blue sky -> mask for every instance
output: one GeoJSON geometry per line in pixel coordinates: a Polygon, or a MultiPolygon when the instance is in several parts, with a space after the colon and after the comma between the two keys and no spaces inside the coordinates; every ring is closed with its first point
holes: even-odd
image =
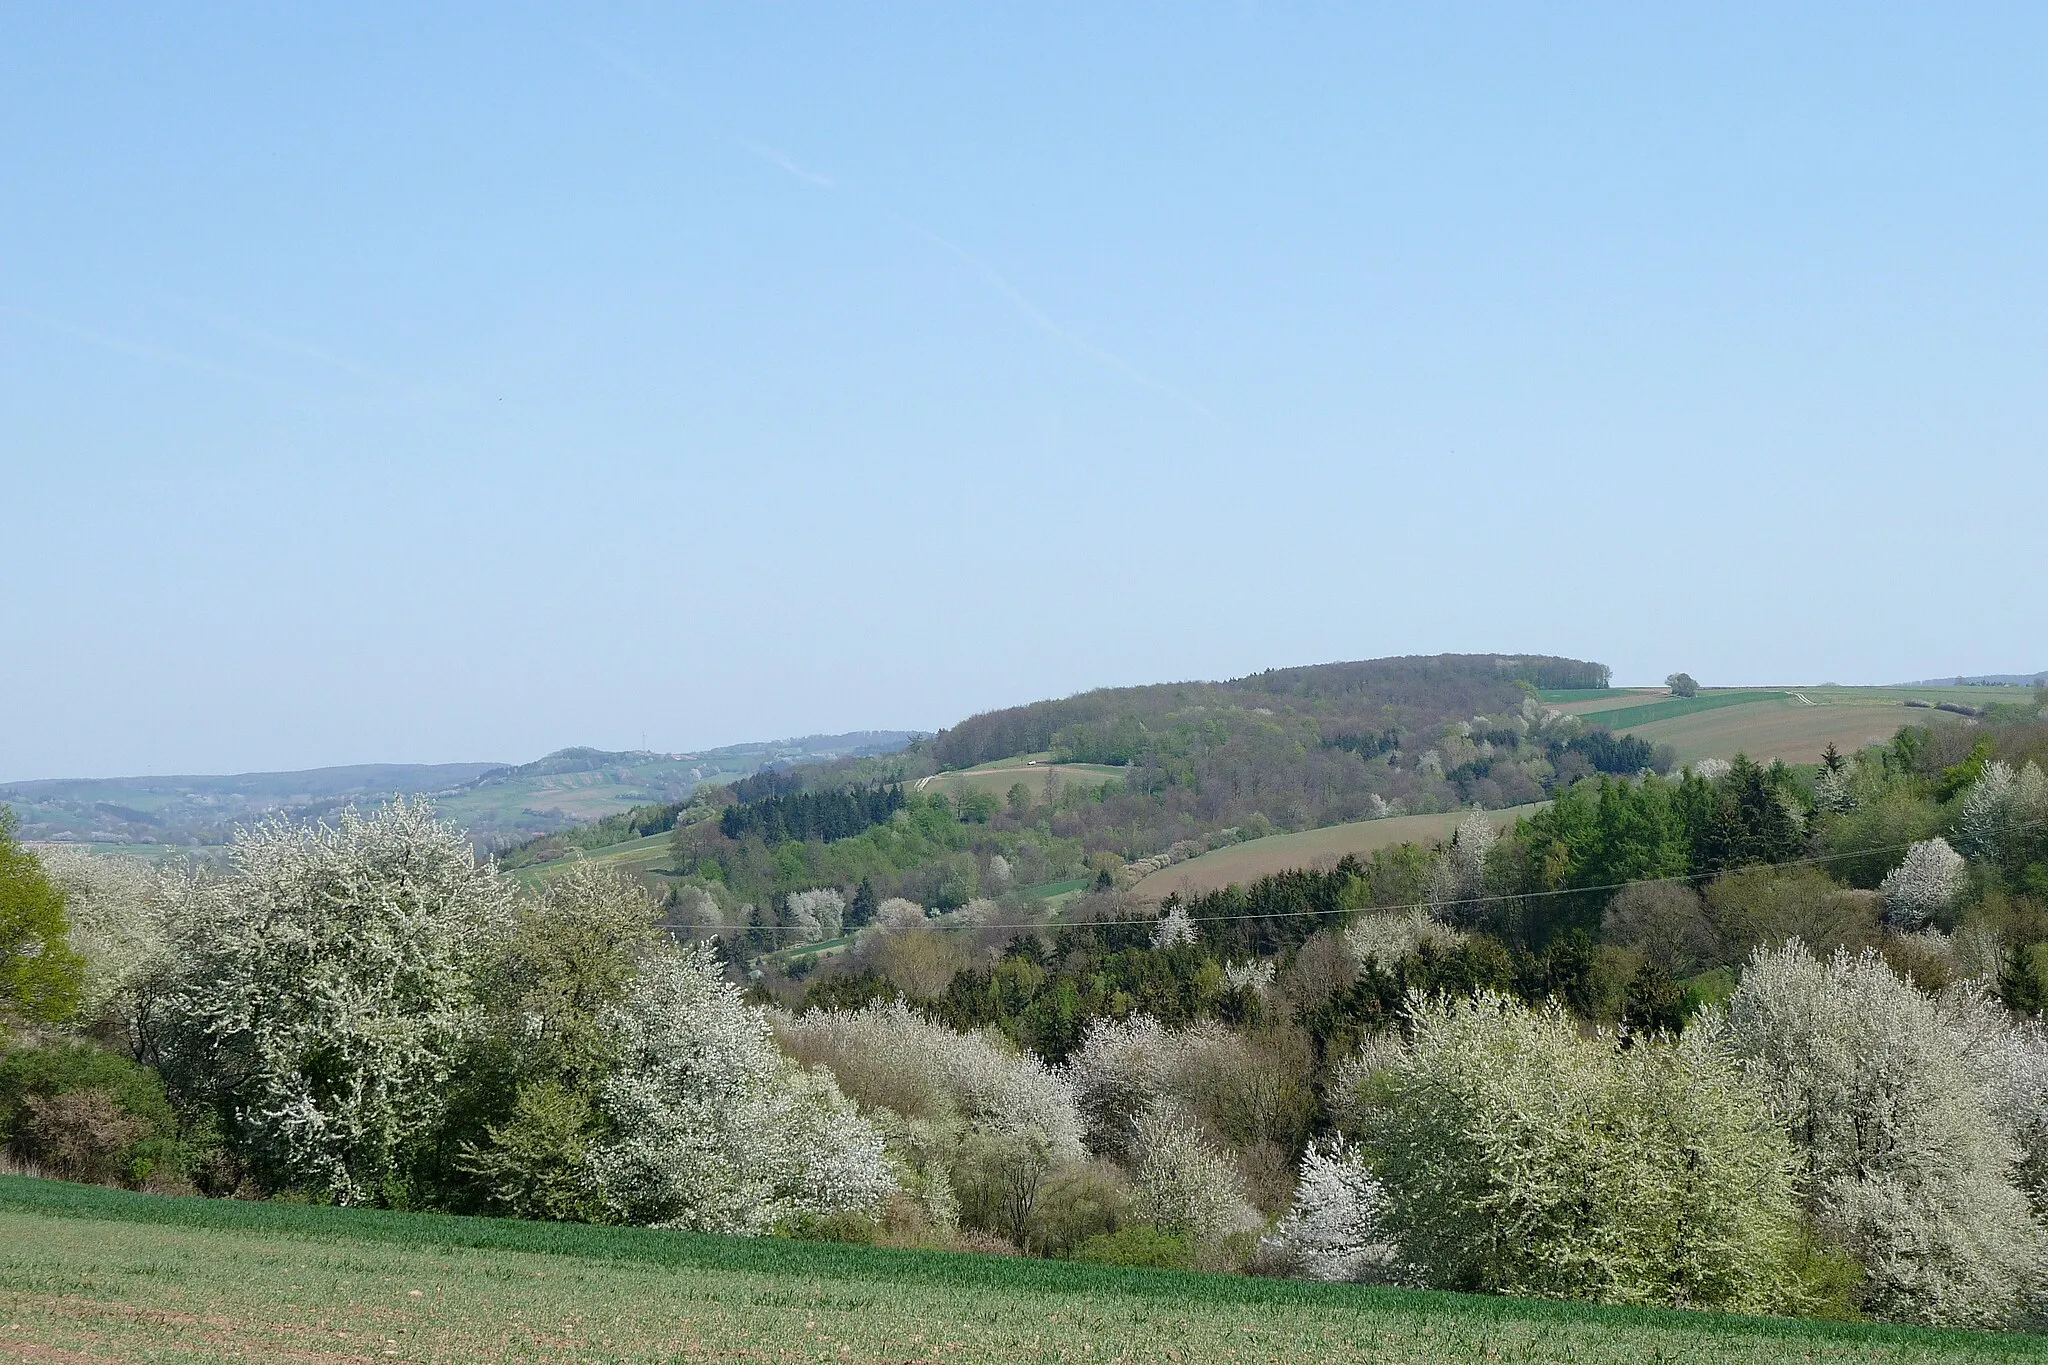
{"type": "Polygon", "coordinates": [[[1408,652],[1538,650],[1606,660],[1629,682],[1684,668],[1708,683],[1871,681],[2048,665],[2040,551],[2048,487],[2048,12],[2037,6],[1186,7],[132,7],[16,4],[0,22],[0,778],[528,757],[568,743],[677,749],[815,730],[942,726],[973,710],[1086,688],[1408,652]]]}

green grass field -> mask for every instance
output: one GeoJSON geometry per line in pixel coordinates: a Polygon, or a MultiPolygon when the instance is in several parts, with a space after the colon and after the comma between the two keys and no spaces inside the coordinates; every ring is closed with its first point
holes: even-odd
{"type": "Polygon", "coordinates": [[[2044,1339],[1635,1310],[835,1245],[137,1195],[19,1178],[0,1179],[0,1358],[29,1361],[478,1362],[996,1362],[1582,1362],[1586,1365],[1641,1365],[1645,1362],[1915,1362],[2042,1359],[2044,1339]]]}
{"type": "Polygon", "coordinates": [[[1093,787],[1124,779],[1128,770],[1108,765],[1046,762],[1039,756],[1028,756],[934,775],[915,784],[918,790],[955,796],[968,791],[978,791],[1001,797],[1005,796],[1013,785],[1022,782],[1035,800],[1040,799],[1048,776],[1055,773],[1068,786],[1093,787]]]}
{"type": "Polygon", "coordinates": [[[1578,713],[1619,732],[1632,727],[1700,712],[1788,698],[1790,694],[1779,691],[1744,690],[1704,693],[1690,698],[1666,697],[1646,703],[1586,709],[1578,713]]]}
{"type": "MultiPolygon", "coordinates": [[[[1263,838],[1219,849],[1152,873],[1136,884],[1135,893],[1147,899],[1161,899],[1174,892],[1187,895],[1216,890],[1231,884],[1245,885],[1276,872],[1334,864],[1347,853],[1364,857],[1381,848],[1409,841],[1428,843],[1447,838],[1469,811],[1405,816],[1355,822],[1263,838]]],[[[1540,806],[1533,804],[1488,813],[1502,829],[1540,806]]]]}
{"type": "Polygon", "coordinates": [[[1614,710],[1584,711],[1585,718],[1656,744],[1670,744],[1683,762],[1745,753],[1760,760],[1781,759],[1789,763],[1817,762],[1830,743],[1845,754],[1888,741],[1903,725],[1961,724],[1962,717],[1932,709],[1906,707],[1908,698],[1935,703],[1969,692],[1968,703],[1979,706],[2032,696],[2023,689],[1952,689],[1799,688],[1706,694],[1694,701],[1714,701],[1717,705],[1676,710],[1685,700],[1614,710]]]}

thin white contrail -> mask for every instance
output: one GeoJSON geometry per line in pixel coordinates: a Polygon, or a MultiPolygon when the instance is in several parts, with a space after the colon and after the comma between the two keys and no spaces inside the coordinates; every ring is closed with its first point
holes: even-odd
{"type": "Polygon", "coordinates": [[[89,328],[7,305],[0,305],[0,315],[16,318],[99,347],[134,358],[181,367],[212,376],[246,383],[253,382],[250,376],[196,357],[144,343],[130,341],[89,328]]]}
{"type": "Polygon", "coordinates": [[[964,248],[917,224],[891,214],[891,218],[906,230],[951,255],[977,273],[1028,321],[1051,337],[1143,386],[1175,399],[1206,419],[1213,420],[1213,413],[1197,400],[1175,388],[1150,376],[1127,360],[1071,332],[1054,321],[996,271],[964,248]]]}
{"type": "Polygon", "coordinates": [[[739,139],[739,145],[747,151],[773,164],[795,177],[811,184],[830,189],[838,187],[835,180],[821,173],[811,171],[797,164],[785,154],[771,147],[745,139],[739,139]]]}
{"type": "Polygon", "coordinates": [[[225,314],[221,314],[185,299],[167,295],[163,300],[174,308],[215,328],[252,344],[284,354],[311,360],[350,375],[373,383],[388,384],[395,382],[389,377],[351,360],[316,346],[272,333],[225,314]]]}
{"type": "MultiPolygon", "coordinates": [[[[885,209],[884,214],[899,227],[944,252],[976,273],[1029,324],[1085,357],[1117,373],[1136,384],[1173,399],[1209,421],[1215,416],[1205,405],[1175,387],[1157,379],[1124,358],[1093,343],[1058,324],[999,273],[968,251],[924,227],[885,209]]],[[[776,148],[747,138],[734,138],[735,143],[746,152],[811,185],[830,190],[847,189],[831,176],[810,170],[776,148]]],[[[673,92],[656,77],[607,46],[586,36],[582,44],[607,64],[670,102],[676,102],[673,92]]]]}

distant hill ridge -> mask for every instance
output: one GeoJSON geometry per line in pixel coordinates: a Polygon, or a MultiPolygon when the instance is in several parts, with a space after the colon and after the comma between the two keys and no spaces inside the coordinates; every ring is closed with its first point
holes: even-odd
{"type": "Polygon", "coordinates": [[[1926,679],[1895,685],[1922,687],[1960,686],[2029,686],[2048,685],[2048,668],[2031,673],[2018,673],[1963,675],[1931,679],[1926,679]]]}
{"type": "Polygon", "coordinates": [[[770,767],[895,753],[924,735],[907,731],[858,731],[733,745],[681,754],[571,747],[527,763],[362,764],[293,771],[216,775],[174,775],[83,779],[57,778],[0,784],[0,802],[18,813],[23,837],[34,840],[187,847],[223,844],[238,826],[276,815],[319,819],[351,804],[370,804],[397,795],[430,796],[446,814],[486,844],[522,839],[576,825],[645,803],[682,799],[700,783],[731,781],[770,767]]]}
{"type": "Polygon", "coordinates": [[[1198,681],[1097,689],[1059,700],[1042,701],[980,713],[939,734],[930,747],[933,759],[941,769],[963,768],[1019,755],[1050,751],[1072,761],[1126,764],[1138,756],[1150,724],[1187,721],[1207,708],[1220,707],[1316,715],[1323,736],[1354,727],[1414,729],[1435,721],[1516,706],[1524,689],[1606,689],[1612,674],[1605,664],[1544,655],[1472,654],[1398,657],[1272,669],[1221,682],[1198,681]]]}

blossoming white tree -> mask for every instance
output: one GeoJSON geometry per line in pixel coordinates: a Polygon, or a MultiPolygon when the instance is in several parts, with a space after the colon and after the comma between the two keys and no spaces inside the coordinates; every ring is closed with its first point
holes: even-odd
{"type": "Polygon", "coordinates": [[[896,1186],[877,1130],[857,1113],[826,1072],[803,1070],[776,1050],[761,1010],[746,1005],[736,987],[723,980],[710,949],[698,946],[658,956],[645,965],[615,1020],[622,1044],[620,1065],[601,1090],[601,1105],[616,1135],[591,1158],[596,1180],[612,1212],[623,1221],[711,1232],[757,1234],[813,1216],[872,1213],[896,1186]]]}
{"type": "Polygon", "coordinates": [[[1288,1270],[1312,1279],[1333,1282],[1389,1282],[1397,1277],[1398,1249],[1386,1237],[1381,1226],[1385,1189],[1369,1169],[1355,1145],[1340,1140],[1312,1144],[1305,1154],[1293,1203],[1285,1216],[1260,1249],[1288,1270]]]}
{"type": "Polygon", "coordinates": [[[1419,907],[1406,911],[1366,912],[1359,915],[1344,929],[1344,943],[1360,966],[1375,963],[1389,970],[1404,957],[1412,954],[1426,944],[1439,949],[1451,949],[1464,941],[1466,935],[1434,918],[1429,911],[1419,907]]]}
{"type": "Polygon", "coordinates": [[[785,900],[785,924],[792,930],[795,942],[814,942],[840,937],[846,900],[835,888],[816,888],[791,893],[785,900]]]}
{"type": "Polygon", "coordinates": [[[82,847],[58,845],[39,850],[38,859],[48,876],[64,893],[69,945],[84,961],[78,1016],[87,1026],[123,1033],[138,1056],[148,1051],[153,995],[161,989],[169,966],[169,947],[163,926],[157,876],[139,860],[91,853],[82,847]]]}
{"type": "Polygon", "coordinates": [[[1096,1152],[1123,1160],[1134,1137],[1134,1117],[1146,1110],[1168,1086],[1179,1048],[1174,1039],[1151,1015],[1139,1013],[1120,1020],[1106,1015],[1091,1022],[1080,1047],[1071,1054],[1066,1066],[1086,1128],[1087,1145],[1096,1152]]]}
{"type": "Polygon", "coordinates": [[[1891,970],[1874,952],[1819,961],[1797,941],[1753,957],[1727,1009],[1729,1036],[1793,1137],[1803,1159],[1805,1196],[1820,1229],[1854,1255],[1866,1272],[1865,1307],[1879,1316],[1944,1325],[1994,1326],[2014,1320],[2047,1285],[2048,1251],[2041,1226],[2012,1177],[2022,1153],[1989,1104],[1984,1069],[1957,1018],[1891,970]]]}
{"type": "Polygon", "coordinates": [[[1263,1222],[1246,1201],[1235,1165],[1206,1139],[1194,1117],[1170,1099],[1156,1100],[1136,1121],[1136,1150],[1132,1173],[1134,1209],[1143,1220],[1166,1232],[1183,1236],[1196,1248],[1211,1246],[1233,1231],[1256,1229],[1263,1222]]]}
{"type": "Polygon", "coordinates": [[[1153,934],[1153,947],[1162,949],[1195,942],[1199,934],[1183,906],[1176,901],[1159,916],[1153,934]]]}
{"type": "Polygon", "coordinates": [[[425,1133],[439,1115],[454,1051],[474,1016],[470,970],[479,948],[507,919],[510,888],[477,859],[463,834],[437,821],[428,805],[400,800],[367,816],[344,810],[335,826],[272,823],[238,833],[225,874],[202,870],[166,886],[166,927],[177,975],[163,1002],[168,1070],[181,1090],[216,1105],[228,1134],[267,1184],[303,1188],[348,1204],[380,1197],[397,1172],[405,1146],[425,1133]]]}
{"type": "Polygon", "coordinates": [[[1484,893],[1486,864],[1498,835],[1484,811],[1475,809],[1460,822],[1449,844],[1442,849],[1432,865],[1427,893],[1434,913],[1441,919],[1452,922],[1473,919],[1478,908],[1475,903],[1484,893]]]}
{"type": "Polygon", "coordinates": [[[1952,905],[1967,881],[1965,860],[1941,837],[1912,843],[1903,861],[1884,878],[1879,887],[1887,922],[1898,929],[1917,929],[1952,905]]]}
{"type": "Polygon", "coordinates": [[[1276,973],[1276,966],[1271,960],[1251,959],[1226,963],[1223,970],[1223,977],[1226,990],[1262,993],[1273,985],[1276,973]]]}
{"type": "Polygon", "coordinates": [[[1613,1302],[1706,1305],[1753,1311],[1783,1304],[1795,1225],[1790,1147],[1733,1059],[1711,1034],[1688,1033],[1678,1044],[1640,1038],[1624,1051],[1611,1038],[1587,1037],[1559,1005],[1534,1010],[1501,995],[1482,993],[1462,1000],[1410,996],[1411,1045],[1392,1054],[1375,1079],[1373,1103],[1359,1109],[1361,1138],[1386,1192],[1378,1222],[1422,1280],[1436,1287],[1613,1302]]]}
{"type": "Polygon", "coordinates": [[[2002,759],[1987,762],[1982,774],[1965,797],[1959,823],[1959,837],[1964,848],[1973,854],[1996,859],[2003,856],[2014,839],[2042,831],[2038,828],[2048,820],[2048,776],[2032,760],[2016,771],[2002,759]]]}
{"type": "Polygon", "coordinates": [[[774,1022],[777,1037],[789,1052],[807,1064],[828,1068],[844,1090],[863,1104],[918,1118],[951,1113],[986,1131],[1009,1136],[1030,1135],[1042,1141],[1056,1161],[1080,1158],[1084,1125],[1071,1081],[1035,1057],[984,1033],[960,1033],[923,1019],[898,1000],[851,1011],[814,1010],[799,1016],[778,1016],[774,1022]]]}

